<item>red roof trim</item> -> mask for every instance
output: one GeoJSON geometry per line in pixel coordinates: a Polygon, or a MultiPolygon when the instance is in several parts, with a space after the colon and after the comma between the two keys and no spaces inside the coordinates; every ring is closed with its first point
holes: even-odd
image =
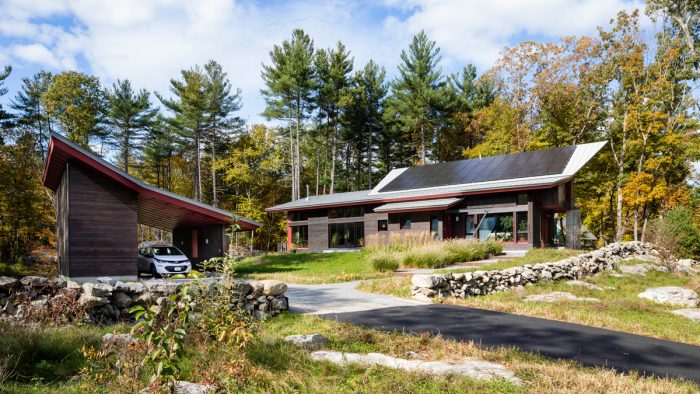
{"type": "MultiPolygon", "coordinates": [[[[172,204],[181,208],[201,214],[223,222],[222,224],[227,224],[231,222],[232,216],[225,215],[215,211],[204,208],[150,189],[146,188],[116,172],[83,152],[52,136],[47,161],[42,177],[42,183],[46,186],[48,170],[52,164],[52,159],[56,150],[63,151],[92,169],[106,176],[112,180],[126,187],[136,193],[172,204]]],[[[257,226],[239,219],[238,224],[244,228],[250,230],[258,229],[257,226]]]]}
{"type": "Polygon", "coordinates": [[[358,205],[366,205],[379,203],[400,202],[435,199],[453,197],[461,197],[465,196],[509,192],[548,189],[568,182],[568,179],[566,181],[551,185],[536,186],[512,188],[505,188],[485,190],[473,192],[460,192],[441,194],[418,196],[398,198],[390,198],[375,200],[366,200],[344,203],[313,206],[290,209],[276,209],[268,208],[267,212],[274,212],[301,211],[358,205]]]}

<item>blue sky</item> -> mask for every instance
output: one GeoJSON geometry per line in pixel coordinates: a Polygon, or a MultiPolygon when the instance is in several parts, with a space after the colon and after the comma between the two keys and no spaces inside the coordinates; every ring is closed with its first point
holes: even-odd
{"type": "Polygon", "coordinates": [[[23,78],[41,69],[57,72],[72,69],[97,75],[105,85],[127,77],[138,87],[166,94],[170,78],[178,76],[179,70],[214,59],[223,65],[233,85],[243,91],[242,116],[250,122],[264,121],[259,115],[265,105],[258,91],[263,87],[260,75],[261,63],[268,62],[268,53],[272,46],[289,37],[293,28],[302,28],[312,36],[317,47],[331,47],[340,39],[350,49],[358,69],[371,58],[386,67],[389,78],[394,76],[401,50],[406,48],[412,36],[422,29],[442,48],[442,70],[447,73],[456,72],[469,62],[475,64],[480,72],[490,67],[504,48],[524,40],[555,41],[561,36],[595,34],[598,25],[606,25],[620,9],[643,8],[642,0],[473,0],[454,1],[438,0],[332,1],[128,0],[0,0],[0,65],[9,64],[15,69],[6,83],[11,92],[0,100],[4,104],[15,94],[23,78]]]}

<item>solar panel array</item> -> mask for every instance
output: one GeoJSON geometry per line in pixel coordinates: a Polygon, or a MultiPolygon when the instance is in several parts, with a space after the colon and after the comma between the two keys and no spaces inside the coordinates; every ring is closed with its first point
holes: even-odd
{"type": "Polygon", "coordinates": [[[502,155],[427,165],[408,168],[395,179],[379,190],[380,193],[463,184],[538,176],[553,175],[562,173],[574,151],[576,146],[567,146],[514,154],[502,155]]]}

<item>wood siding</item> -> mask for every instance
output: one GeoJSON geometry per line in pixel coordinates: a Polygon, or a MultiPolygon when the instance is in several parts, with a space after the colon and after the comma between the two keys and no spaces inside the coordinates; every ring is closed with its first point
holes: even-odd
{"type": "Polygon", "coordinates": [[[216,257],[223,257],[227,249],[227,238],[225,234],[225,229],[223,225],[211,225],[209,226],[202,226],[194,228],[189,227],[185,228],[178,228],[173,231],[173,244],[187,256],[193,264],[197,264],[209,259],[216,257]],[[193,257],[193,234],[196,230],[196,239],[197,257],[193,257]]]}
{"type": "Polygon", "coordinates": [[[69,171],[67,170],[63,173],[61,181],[56,192],[55,204],[56,210],[56,229],[57,247],[58,271],[60,275],[69,276],[69,200],[69,171]]]}
{"type": "Polygon", "coordinates": [[[69,276],[76,277],[111,276],[137,276],[137,199],[134,193],[87,169],[69,164],[66,170],[68,177],[68,199],[61,201],[62,206],[57,210],[62,217],[58,222],[65,219],[67,205],[68,227],[68,248],[69,276]]]}

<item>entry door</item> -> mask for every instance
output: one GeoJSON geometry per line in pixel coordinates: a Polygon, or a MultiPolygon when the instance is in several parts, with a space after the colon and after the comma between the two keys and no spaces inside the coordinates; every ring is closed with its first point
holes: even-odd
{"type": "Polygon", "coordinates": [[[452,214],[451,217],[452,229],[452,233],[453,237],[458,238],[465,238],[465,216],[461,214],[452,214]]]}

